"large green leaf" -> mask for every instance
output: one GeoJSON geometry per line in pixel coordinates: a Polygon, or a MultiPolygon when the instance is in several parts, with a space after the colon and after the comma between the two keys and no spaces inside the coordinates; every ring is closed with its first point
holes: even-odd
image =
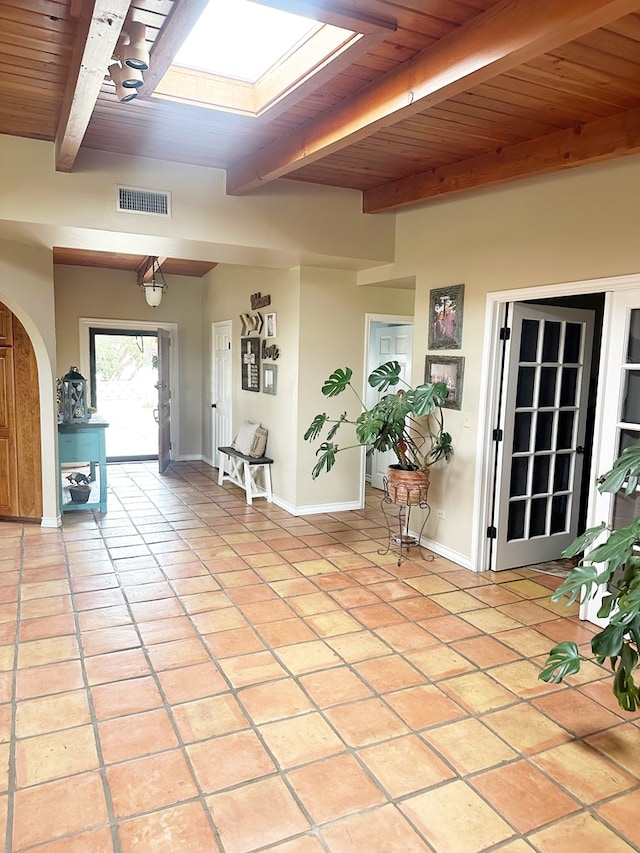
{"type": "Polygon", "coordinates": [[[564,641],[552,648],[544,667],[538,676],[539,680],[554,683],[561,683],[565,676],[577,673],[580,670],[581,658],[577,644],[572,641],[564,641]]]}
{"type": "Polygon", "coordinates": [[[373,388],[377,388],[381,392],[385,392],[389,387],[397,385],[401,380],[401,365],[395,360],[386,363],[378,367],[369,375],[368,380],[369,385],[373,388]]]}
{"type": "Polygon", "coordinates": [[[589,560],[593,562],[607,562],[610,571],[614,572],[621,567],[633,556],[635,543],[640,541],[640,517],[627,526],[611,532],[608,539],[589,553],[589,560]]]}
{"type": "Polygon", "coordinates": [[[613,689],[615,695],[621,708],[629,712],[634,712],[638,707],[640,703],[640,691],[634,680],[633,673],[637,666],[638,662],[638,653],[627,644],[625,644],[622,649],[615,671],[613,689]]]}
{"type": "Polygon", "coordinates": [[[578,554],[582,554],[589,546],[593,544],[607,526],[604,521],[596,527],[591,527],[569,545],[562,553],[562,557],[574,557],[578,554]]]}
{"type": "Polygon", "coordinates": [[[348,367],[343,370],[340,368],[336,369],[324,383],[321,390],[323,394],[328,397],[332,397],[342,393],[349,384],[352,376],[352,370],[348,367]]]}
{"type": "Polygon", "coordinates": [[[607,627],[603,629],[600,633],[594,636],[591,643],[592,650],[599,663],[603,663],[606,658],[616,658],[620,653],[623,645],[624,635],[626,631],[625,626],[619,625],[611,622],[607,627]]]}
{"type": "Polygon", "coordinates": [[[415,389],[413,396],[413,412],[418,416],[424,416],[432,413],[438,407],[443,406],[447,396],[447,388],[445,382],[440,382],[433,384],[427,384],[419,386],[415,389]]]}
{"type": "Polygon", "coordinates": [[[322,413],[315,416],[311,424],[308,428],[304,435],[304,440],[313,440],[317,438],[322,430],[322,429],[329,419],[329,417],[326,413],[322,413]]]}
{"type": "Polygon", "coordinates": [[[609,572],[600,574],[596,566],[590,565],[579,565],[571,571],[567,577],[551,596],[552,601],[559,602],[563,597],[568,597],[567,606],[571,605],[579,595],[581,603],[593,595],[594,589],[609,578],[609,572]]]}
{"type": "Polygon", "coordinates": [[[617,493],[624,486],[627,494],[633,493],[637,487],[640,476],[640,442],[626,448],[622,452],[610,470],[599,481],[599,488],[601,492],[617,493]]]}
{"type": "Polygon", "coordinates": [[[316,456],[321,455],[312,471],[312,479],[316,479],[323,470],[330,471],[335,463],[338,446],[332,443],[327,442],[323,442],[316,452],[316,456]]]}

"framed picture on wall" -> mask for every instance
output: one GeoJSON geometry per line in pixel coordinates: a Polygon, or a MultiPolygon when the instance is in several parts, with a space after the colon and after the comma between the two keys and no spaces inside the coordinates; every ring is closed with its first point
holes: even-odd
{"type": "Polygon", "coordinates": [[[464,357],[450,357],[435,355],[426,355],[425,382],[435,383],[444,382],[447,387],[447,397],[443,407],[447,408],[461,410],[464,367],[464,357]]]}
{"type": "Polygon", "coordinates": [[[463,307],[464,301],[464,284],[430,290],[428,333],[428,349],[460,349],[462,341],[463,307]]]}
{"type": "Polygon", "coordinates": [[[277,395],[277,366],[275,365],[263,363],[262,368],[262,389],[264,393],[272,395],[277,395]]]}
{"type": "Polygon", "coordinates": [[[242,390],[260,392],[260,339],[257,337],[245,337],[241,339],[241,360],[242,390]]]}
{"type": "Polygon", "coordinates": [[[265,334],[267,338],[277,337],[277,313],[267,313],[265,316],[265,334]]]}

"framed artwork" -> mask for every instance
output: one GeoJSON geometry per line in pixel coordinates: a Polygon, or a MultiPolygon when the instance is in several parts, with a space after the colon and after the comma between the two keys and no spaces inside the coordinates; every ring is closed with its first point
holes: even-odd
{"type": "Polygon", "coordinates": [[[262,389],[265,394],[277,395],[277,366],[275,365],[263,363],[262,370],[262,389]]]}
{"type": "Polygon", "coordinates": [[[241,362],[242,390],[260,392],[260,339],[257,337],[243,337],[241,340],[241,362]]]}
{"type": "Polygon", "coordinates": [[[464,297],[464,284],[430,290],[428,337],[428,349],[460,349],[462,340],[463,309],[464,297]]]}
{"type": "Polygon", "coordinates": [[[450,357],[435,355],[426,355],[425,382],[435,383],[444,382],[447,387],[447,398],[443,407],[460,410],[462,402],[463,378],[464,370],[464,357],[450,357]]]}
{"type": "Polygon", "coordinates": [[[267,338],[277,337],[277,313],[267,313],[265,316],[265,333],[267,338]]]}

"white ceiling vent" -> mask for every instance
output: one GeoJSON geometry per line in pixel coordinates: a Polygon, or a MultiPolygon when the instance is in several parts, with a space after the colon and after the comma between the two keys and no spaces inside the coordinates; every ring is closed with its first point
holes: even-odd
{"type": "Polygon", "coordinates": [[[130,187],[118,187],[117,211],[122,212],[130,212],[161,216],[171,216],[171,198],[169,193],[165,192],[153,191],[130,187]]]}

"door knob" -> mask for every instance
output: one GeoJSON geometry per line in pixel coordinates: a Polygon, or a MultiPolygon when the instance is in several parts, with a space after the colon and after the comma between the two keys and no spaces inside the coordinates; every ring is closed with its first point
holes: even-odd
{"type": "Polygon", "coordinates": [[[581,445],[576,448],[576,453],[581,455],[584,454],[585,448],[581,445]]]}

